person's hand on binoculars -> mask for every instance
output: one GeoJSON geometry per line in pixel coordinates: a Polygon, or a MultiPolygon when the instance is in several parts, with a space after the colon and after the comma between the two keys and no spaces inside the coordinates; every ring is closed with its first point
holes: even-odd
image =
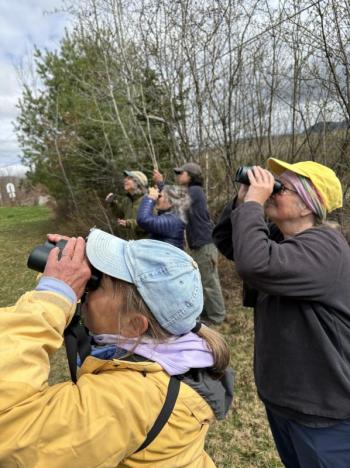
{"type": "Polygon", "coordinates": [[[71,238],[68,236],[66,236],[58,234],[49,234],[51,233],[47,234],[47,237],[49,241],[56,244],[57,243],[62,240],[66,240],[67,241],[71,238]]]}
{"type": "Polygon", "coordinates": [[[154,187],[150,187],[148,193],[148,197],[155,201],[158,199],[160,193],[158,189],[154,187]]]}
{"type": "Polygon", "coordinates": [[[275,180],[272,174],[268,171],[259,166],[254,166],[247,172],[250,184],[247,188],[246,193],[244,197],[244,202],[251,201],[255,201],[263,206],[267,200],[271,195],[273,191],[275,180]]]}
{"type": "Polygon", "coordinates": [[[84,293],[86,284],[91,276],[91,270],[87,259],[85,255],[85,241],[82,237],[74,238],[75,237],[69,238],[56,234],[48,235],[49,240],[56,242],[62,239],[68,239],[67,243],[65,246],[59,260],[59,254],[60,250],[57,246],[50,251],[43,275],[55,278],[64,282],[70,286],[74,291],[79,300],[84,293]]]}
{"type": "Polygon", "coordinates": [[[249,186],[245,184],[240,184],[237,197],[237,204],[240,204],[244,202],[246,195],[248,191],[249,186]]]}

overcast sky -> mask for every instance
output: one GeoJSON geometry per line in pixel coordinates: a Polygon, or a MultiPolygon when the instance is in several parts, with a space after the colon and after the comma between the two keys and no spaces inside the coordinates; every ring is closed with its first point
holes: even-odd
{"type": "Polygon", "coordinates": [[[26,68],[33,53],[34,44],[40,48],[52,50],[56,49],[64,33],[64,29],[68,24],[68,17],[62,13],[50,13],[56,8],[60,8],[61,0],[0,0],[0,167],[19,163],[20,150],[18,146],[12,124],[17,114],[16,104],[21,94],[21,85],[16,68],[26,68]]]}

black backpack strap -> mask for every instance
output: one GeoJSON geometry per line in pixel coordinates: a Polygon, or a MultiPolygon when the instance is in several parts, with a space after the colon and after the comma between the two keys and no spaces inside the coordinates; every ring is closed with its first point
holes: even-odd
{"type": "Polygon", "coordinates": [[[167,393],[165,401],[163,406],[153,426],[149,432],[146,439],[140,447],[133,453],[136,453],[142,450],[148,446],[156,437],[161,431],[168,420],[172,412],[176,402],[179,392],[180,384],[180,380],[172,375],[169,381],[167,393]]]}
{"type": "Polygon", "coordinates": [[[77,356],[79,355],[81,362],[91,353],[91,338],[88,333],[86,328],[80,323],[80,303],[78,303],[76,312],[71,321],[71,322],[64,332],[64,338],[68,363],[72,381],[76,384],[77,378],[77,356]]]}

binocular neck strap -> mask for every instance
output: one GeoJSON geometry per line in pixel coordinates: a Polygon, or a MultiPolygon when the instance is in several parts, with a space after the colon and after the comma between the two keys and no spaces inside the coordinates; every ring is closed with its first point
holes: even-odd
{"type": "Polygon", "coordinates": [[[77,378],[77,359],[79,355],[81,364],[87,356],[91,354],[91,337],[88,333],[87,329],[81,324],[79,311],[82,304],[79,303],[75,313],[71,322],[64,332],[64,338],[69,369],[70,371],[72,381],[76,384],[77,378]]]}

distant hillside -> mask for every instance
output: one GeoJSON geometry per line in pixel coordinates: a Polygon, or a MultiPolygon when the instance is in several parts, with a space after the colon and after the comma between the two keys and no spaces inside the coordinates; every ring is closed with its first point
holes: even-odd
{"type": "Polygon", "coordinates": [[[344,130],[348,128],[348,123],[345,121],[337,122],[331,121],[328,121],[324,122],[318,122],[313,125],[307,129],[307,133],[320,133],[332,131],[337,130],[344,130]]]}

